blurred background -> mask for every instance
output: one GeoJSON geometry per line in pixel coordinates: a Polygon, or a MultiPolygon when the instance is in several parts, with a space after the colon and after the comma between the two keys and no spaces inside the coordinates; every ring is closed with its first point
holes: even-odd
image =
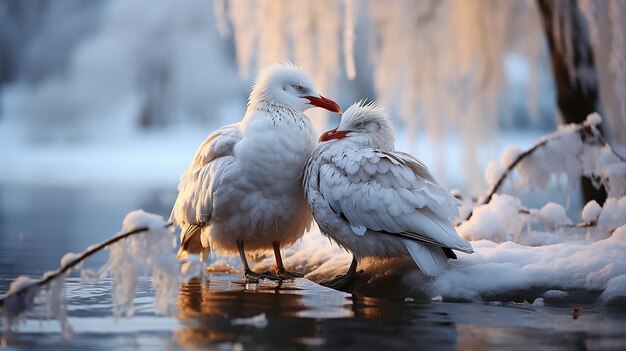
{"type": "MultiPolygon", "coordinates": [[[[559,0],[477,1],[451,0],[390,1],[322,0],[315,1],[179,0],[56,0],[0,0],[0,184],[5,188],[13,186],[55,186],[109,189],[166,188],[172,202],[179,176],[200,144],[213,129],[242,119],[249,89],[259,68],[286,59],[305,69],[321,92],[346,107],[360,99],[379,99],[390,109],[395,120],[399,147],[424,160],[447,187],[454,187],[473,195],[485,193],[484,169],[489,160],[497,159],[505,145],[527,147],[561,123],[582,121],[589,112],[598,111],[604,116],[606,137],[617,145],[626,143],[626,88],[625,35],[626,1],[559,0]]],[[[309,114],[319,132],[337,125],[337,117],[313,110],[309,114]]]]}

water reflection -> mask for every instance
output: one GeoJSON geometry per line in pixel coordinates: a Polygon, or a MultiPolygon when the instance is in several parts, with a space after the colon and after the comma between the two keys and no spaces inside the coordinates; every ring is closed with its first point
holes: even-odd
{"type": "Polygon", "coordinates": [[[175,339],[180,345],[188,347],[203,347],[219,345],[240,345],[245,348],[261,345],[271,345],[276,348],[297,346],[320,347],[324,349],[409,349],[420,345],[425,349],[454,349],[456,344],[456,330],[448,315],[434,310],[427,304],[410,304],[397,300],[355,296],[325,288],[304,279],[299,279],[279,285],[246,285],[238,275],[216,274],[203,281],[196,280],[182,285],[178,300],[179,316],[185,327],[175,333],[175,339]],[[232,319],[249,317],[265,314],[268,324],[259,329],[253,325],[232,325],[232,319]]]}

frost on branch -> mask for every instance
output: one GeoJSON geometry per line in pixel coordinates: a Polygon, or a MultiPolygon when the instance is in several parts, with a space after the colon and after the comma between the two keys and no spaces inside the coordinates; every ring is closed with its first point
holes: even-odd
{"type": "MultiPolygon", "coordinates": [[[[63,286],[64,278],[71,270],[79,267],[86,258],[107,247],[111,252],[106,264],[96,271],[82,269],[81,274],[82,279],[94,282],[107,275],[111,277],[113,286],[114,315],[118,317],[122,315],[132,316],[137,283],[139,276],[150,275],[152,284],[156,292],[154,308],[156,314],[172,313],[174,300],[178,290],[178,279],[181,273],[173,248],[175,241],[171,224],[164,223],[163,217],[137,210],[128,214],[124,220],[122,231],[106,241],[90,247],[82,253],[67,253],[61,260],[59,269],[47,272],[38,280],[23,276],[19,277],[12,283],[8,292],[0,301],[0,309],[5,333],[16,328],[19,321],[23,319],[27,312],[37,306],[41,306],[41,314],[58,320],[61,326],[64,339],[70,339],[74,334],[67,317],[66,303],[63,286]]],[[[183,279],[187,280],[200,275],[203,265],[190,259],[183,273],[183,279]]]]}
{"type": "Polygon", "coordinates": [[[603,141],[597,128],[603,119],[597,114],[591,114],[582,125],[574,124],[563,126],[556,132],[544,137],[530,149],[524,152],[511,148],[506,149],[499,162],[491,162],[485,172],[485,178],[492,188],[479,207],[473,209],[467,221],[460,224],[459,229],[468,239],[487,239],[497,241],[511,240],[527,244],[545,244],[551,242],[562,242],[575,236],[591,238],[606,238],[612,231],[626,223],[626,160],[603,141]],[[572,190],[582,175],[587,176],[593,180],[595,185],[606,189],[609,197],[603,207],[594,201],[589,202],[581,212],[582,223],[575,224],[567,215],[564,207],[554,203],[548,203],[540,209],[525,208],[517,198],[507,195],[497,195],[507,182],[513,187],[523,190],[544,190],[554,183],[564,185],[567,190],[572,190]],[[537,235],[537,224],[541,225],[543,235],[537,235]],[[562,237],[558,234],[566,231],[567,235],[562,237]]]}
{"type": "Polygon", "coordinates": [[[20,276],[11,283],[1,310],[2,316],[3,332],[6,333],[16,326],[16,325],[23,317],[23,313],[33,306],[35,298],[40,293],[40,287],[37,283],[37,281],[26,276],[20,276]]]}
{"type": "Polygon", "coordinates": [[[130,237],[123,241],[114,243],[109,247],[110,253],[109,261],[105,264],[113,281],[113,289],[112,293],[114,304],[114,313],[117,318],[124,314],[129,317],[134,314],[134,301],[138,277],[151,274],[152,286],[156,289],[155,304],[155,313],[164,314],[171,311],[171,303],[177,294],[179,267],[178,263],[173,253],[173,229],[166,228],[162,217],[139,210],[129,213],[124,220],[122,231],[130,231],[137,228],[146,227],[150,229],[143,235],[138,235],[130,237]]]}
{"type": "Polygon", "coordinates": [[[539,190],[547,188],[554,181],[571,191],[578,183],[578,179],[583,175],[592,179],[596,187],[602,186],[606,189],[608,196],[617,198],[626,194],[626,160],[606,143],[600,134],[598,127],[602,120],[598,114],[594,113],[588,116],[583,124],[573,124],[562,126],[555,132],[544,137],[530,149],[524,152],[511,148],[507,148],[499,162],[491,161],[485,171],[485,178],[491,189],[481,203],[485,204],[490,202],[493,195],[500,190],[508,182],[512,185],[522,190],[539,190]]]}

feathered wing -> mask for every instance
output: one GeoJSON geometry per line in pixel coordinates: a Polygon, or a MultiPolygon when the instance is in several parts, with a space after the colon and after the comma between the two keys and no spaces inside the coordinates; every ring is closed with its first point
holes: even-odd
{"type": "MultiPolygon", "coordinates": [[[[471,245],[457,234],[449,218],[458,216],[458,200],[436,183],[429,171],[423,164],[409,155],[396,152],[387,152],[371,149],[351,149],[330,155],[319,168],[319,188],[322,195],[334,211],[347,219],[356,235],[363,234],[363,227],[370,230],[399,236],[405,239],[410,239],[418,243],[468,252],[472,252],[471,245]]],[[[418,250],[406,247],[412,255],[418,250]]]]}
{"type": "Polygon", "coordinates": [[[181,246],[178,254],[179,258],[183,258],[187,252],[198,253],[203,249],[200,239],[201,228],[210,220],[213,210],[213,195],[219,187],[224,175],[235,160],[234,155],[234,145],[241,140],[241,133],[238,122],[237,124],[228,125],[214,132],[202,143],[190,165],[181,176],[178,188],[179,192],[170,217],[172,222],[182,227],[181,238],[181,246]]]}

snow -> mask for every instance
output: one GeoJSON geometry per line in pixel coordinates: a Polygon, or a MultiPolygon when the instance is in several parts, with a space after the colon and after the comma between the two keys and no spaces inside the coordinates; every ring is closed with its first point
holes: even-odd
{"type": "Polygon", "coordinates": [[[81,255],[76,253],[71,252],[67,252],[62,258],[60,262],[60,267],[62,268],[67,266],[74,261],[81,255]]]}
{"type": "Polygon", "coordinates": [[[5,333],[16,326],[16,325],[23,317],[22,315],[25,311],[33,306],[34,300],[40,290],[39,286],[35,284],[36,280],[26,276],[19,276],[11,283],[7,295],[12,295],[7,298],[0,310],[2,316],[3,332],[5,333]],[[25,292],[20,295],[13,295],[12,294],[23,290],[25,292]]]}
{"type": "Polygon", "coordinates": [[[54,318],[58,321],[61,328],[61,335],[64,340],[72,340],[74,333],[73,327],[70,325],[67,314],[67,306],[64,289],[64,280],[56,278],[52,280],[42,292],[42,298],[44,301],[44,313],[46,316],[50,316],[54,318]]]}
{"type": "Polygon", "coordinates": [[[547,290],[543,295],[544,300],[550,300],[548,299],[557,300],[561,300],[566,299],[569,295],[569,293],[565,291],[559,290],[547,290]]]}
{"type": "Polygon", "coordinates": [[[590,200],[584,207],[581,214],[583,221],[590,222],[595,221],[597,220],[602,209],[602,207],[594,200],[590,200]]]}
{"type": "Polygon", "coordinates": [[[166,228],[163,217],[153,214],[147,213],[142,210],[138,210],[129,213],[124,219],[122,228],[124,232],[143,227],[149,228],[145,235],[132,236],[123,241],[116,242],[109,247],[110,257],[106,264],[113,280],[114,316],[125,315],[129,317],[134,314],[134,301],[137,282],[140,275],[146,273],[152,273],[152,286],[156,289],[155,304],[155,313],[164,314],[172,310],[178,287],[178,277],[180,270],[178,262],[173,254],[172,239],[173,228],[166,228]]]}
{"type": "Polygon", "coordinates": [[[599,226],[616,228],[619,226],[626,224],[626,197],[619,198],[621,199],[609,198],[607,199],[598,218],[599,226]]]}
{"type": "Polygon", "coordinates": [[[591,114],[587,116],[584,122],[584,125],[591,126],[599,126],[602,122],[602,118],[599,113],[595,112],[596,113],[591,113],[591,114]]]}
{"type": "Polygon", "coordinates": [[[471,219],[462,223],[458,228],[458,232],[467,240],[477,240],[486,239],[500,241],[512,240],[519,235],[524,228],[525,223],[524,218],[519,215],[519,212],[523,207],[520,200],[514,197],[507,195],[497,195],[496,193],[489,204],[475,208],[471,219]]]}
{"type": "MultiPolygon", "coordinates": [[[[621,227],[608,237],[597,241],[575,239],[553,244],[545,244],[538,246],[528,246],[505,240],[500,243],[486,239],[470,241],[476,253],[472,254],[457,253],[459,259],[449,261],[448,269],[436,281],[431,281],[404,260],[378,260],[366,259],[360,262],[359,267],[371,275],[370,281],[381,279],[395,271],[403,272],[404,280],[407,286],[433,298],[440,296],[442,300],[491,301],[499,296],[530,301],[540,297],[551,303],[567,299],[569,291],[578,290],[603,292],[601,301],[613,301],[624,296],[626,265],[624,258],[626,251],[626,225],[621,227]],[[543,288],[540,296],[532,295],[543,288]]],[[[321,281],[345,272],[350,264],[351,255],[335,246],[322,236],[316,228],[292,247],[285,250],[284,261],[287,268],[299,271],[312,271],[305,277],[314,281],[321,281]]],[[[259,270],[273,267],[273,257],[267,257],[255,265],[254,269],[259,270]]]]}
{"type": "Polygon", "coordinates": [[[557,229],[560,226],[567,225],[572,223],[571,219],[567,216],[565,208],[559,204],[553,202],[549,202],[541,208],[539,212],[539,216],[548,227],[548,229],[553,230],[557,229]]]}
{"type": "Polygon", "coordinates": [[[605,289],[600,297],[601,300],[608,304],[620,304],[622,305],[626,303],[626,274],[624,274],[619,276],[612,278],[607,284],[605,289]]]}

